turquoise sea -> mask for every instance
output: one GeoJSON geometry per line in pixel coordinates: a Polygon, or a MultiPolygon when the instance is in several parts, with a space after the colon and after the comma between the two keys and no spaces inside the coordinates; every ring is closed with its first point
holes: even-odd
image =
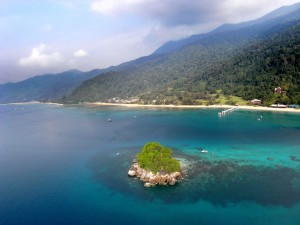
{"type": "Polygon", "coordinates": [[[300,114],[256,111],[236,110],[223,117],[218,117],[219,109],[150,109],[95,106],[62,106],[42,104],[29,104],[25,105],[0,105],[0,225],[7,225],[118,225],[182,224],[225,225],[300,225],[300,114]],[[145,143],[150,141],[156,141],[173,149],[174,155],[186,165],[184,180],[172,187],[145,188],[139,180],[127,176],[128,170],[135,155],[145,143]],[[203,149],[209,153],[201,153],[203,149]]]}

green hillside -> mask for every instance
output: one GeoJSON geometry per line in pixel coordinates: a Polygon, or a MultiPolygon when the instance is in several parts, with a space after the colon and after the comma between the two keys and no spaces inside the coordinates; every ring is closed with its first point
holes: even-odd
{"type": "MultiPolygon", "coordinates": [[[[249,100],[255,98],[263,99],[266,105],[273,103],[282,103],[286,104],[295,103],[300,103],[300,22],[298,21],[282,32],[273,35],[260,41],[253,43],[242,49],[226,64],[220,68],[207,73],[204,78],[208,81],[207,87],[212,90],[221,89],[225,95],[233,95],[240,96],[244,99],[249,100]],[[274,94],[274,87],[282,87],[285,92],[281,94],[274,94]]],[[[198,80],[202,80],[199,76],[198,80]]]]}
{"type": "Polygon", "coordinates": [[[83,72],[76,70],[71,70],[56,74],[48,74],[36,76],[16,83],[12,83],[0,84],[0,103],[25,102],[36,100],[39,101],[54,101],[63,97],[64,96],[69,94],[78,86],[85,80],[89,79],[104,72],[103,70],[96,69],[88,72],[83,72]]]}
{"type": "Polygon", "coordinates": [[[0,84],[0,103],[20,102],[36,100],[41,101],[56,101],[66,103],[105,101],[122,102],[133,100],[143,104],[247,104],[250,99],[257,98],[263,100],[263,104],[280,103],[287,104],[300,102],[299,77],[299,38],[300,2],[291,6],[282,7],[258,19],[237,24],[225,24],[207,34],[197,34],[185,39],[176,41],[170,41],[158,48],[153,54],[101,70],[96,69],[88,72],[83,72],[75,70],[66,71],[58,74],[48,74],[34,77],[15,83],[0,84]],[[283,87],[283,92],[279,94],[274,93],[274,87],[283,87]]]}
{"type": "Polygon", "coordinates": [[[300,24],[299,20],[294,21],[286,20],[257,32],[257,25],[223,33],[219,33],[191,44],[169,53],[153,56],[145,59],[137,65],[132,63],[114,72],[110,72],[86,81],[71,94],[63,99],[63,103],[70,103],[104,101],[108,101],[116,97],[123,99],[138,98],[142,104],[214,104],[222,103],[233,104],[245,104],[247,100],[254,98],[262,99],[264,104],[279,103],[300,103],[300,92],[299,88],[300,78],[299,69],[300,61],[300,24]],[[274,94],[274,88],[279,86],[284,89],[284,94],[274,94]],[[245,41],[243,33],[246,29],[248,33],[257,33],[245,41]],[[227,40],[234,36],[234,42],[227,40]]]}
{"type": "Polygon", "coordinates": [[[0,103],[20,102],[36,100],[41,101],[56,101],[66,103],[70,103],[104,101],[123,102],[137,101],[142,104],[247,104],[250,99],[257,98],[263,100],[263,104],[280,103],[287,104],[300,102],[299,77],[299,37],[300,3],[290,6],[282,7],[258,19],[237,24],[225,24],[207,34],[198,34],[182,40],[168,42],[156,50],[153,54],[101,70],[96,69],[88,72],[83,72],[75,70],[66,71],[58,74],[48,74],[34,77],[15,83],[0,84],[0,103]],[[274,87],[283,87],[283,92],[279,94],[274,93],[274,87]]]}

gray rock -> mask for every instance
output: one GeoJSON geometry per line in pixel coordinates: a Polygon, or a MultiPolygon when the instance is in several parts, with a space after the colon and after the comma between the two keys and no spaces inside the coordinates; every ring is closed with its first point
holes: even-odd
{"type": "Polygon", "coordinates": [[[178,179],[182,179],[182,175],[180,172],[168,173],[164,171],[159,172],[155,174],[152,172],[141,168],[137,162],[133,162],[133,164],[128,172],[128,175],[132,177],[139,177],[142,182],[144,182],[144,186],[147,187],[153,187],[157,185],[174,185],[177,183],[178,179]]]}

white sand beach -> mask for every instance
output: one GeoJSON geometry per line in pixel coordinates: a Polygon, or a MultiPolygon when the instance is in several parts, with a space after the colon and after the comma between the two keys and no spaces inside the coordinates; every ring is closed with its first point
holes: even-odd
{"type": "Polygon", "coordinates": [[[233,108],[247,110],[267,111],[282,112],[289,112],[300,113],[300,109],[288,108],[276,108],[260,106],[242,106],[222,105],[208,105],[210,106],[202,105],[151,105],[131,104],[126,104],[112,103],[97,102],[93,103],[83,103],[85,104],[94,105],[113,106],[117,106],[135,108],[179,108],[177,109],[183,108],[190,109],[195,109],[200,108],[198,109],[205,108],[233,108]]]}
{"type": "Polygon", "coordinates": [[[22,102],[8,103],[0,104],[1,105],[27,105],[42,104],[54,105],[59,106],[64,106],[64,104],[51,102],[43,102],[35,101],[32,101],[28,102],[22,102]]]}
{"type": "MultiPolygon", "coordinates": [[[[87,105],[108,106],[115,106],[133,108],[154,108],[185,109],[195,109],[216,108],[233,108],[245,110],[269,111],[278,112],[287,112],[300,113],[300,109],[288,108],[276,108],[260,106],[243,106],[221,105],[170,105],[153,105],[131,104],[113,103],[97,102],[91,103],[85,102],[87,103],[80,103],[80,105],[87,105]]],[[[0,104],[1,105],[18,105],[37,104],[47,104],[51,105],[64,106],[64,104],[48,102],[43,103],[45,102],[31,101],[33,102],[20,102],[16,103],[0,104]]]]}

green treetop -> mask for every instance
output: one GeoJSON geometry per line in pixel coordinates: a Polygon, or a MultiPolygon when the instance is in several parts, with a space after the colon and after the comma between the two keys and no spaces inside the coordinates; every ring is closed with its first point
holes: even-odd
{"type": "Polygon", "coordinates": [[[179,171],[180,171],[180,165],[179,161],[174,158],[171,157],[172,153],[172,149],[163,146],[156,142],[149,142],[144,145],[141,152],[137,154],[137,160],[141,168],[148,170],[149,170],[155,173],[161,171],[165,171],[168,173],[179,171]]]}

